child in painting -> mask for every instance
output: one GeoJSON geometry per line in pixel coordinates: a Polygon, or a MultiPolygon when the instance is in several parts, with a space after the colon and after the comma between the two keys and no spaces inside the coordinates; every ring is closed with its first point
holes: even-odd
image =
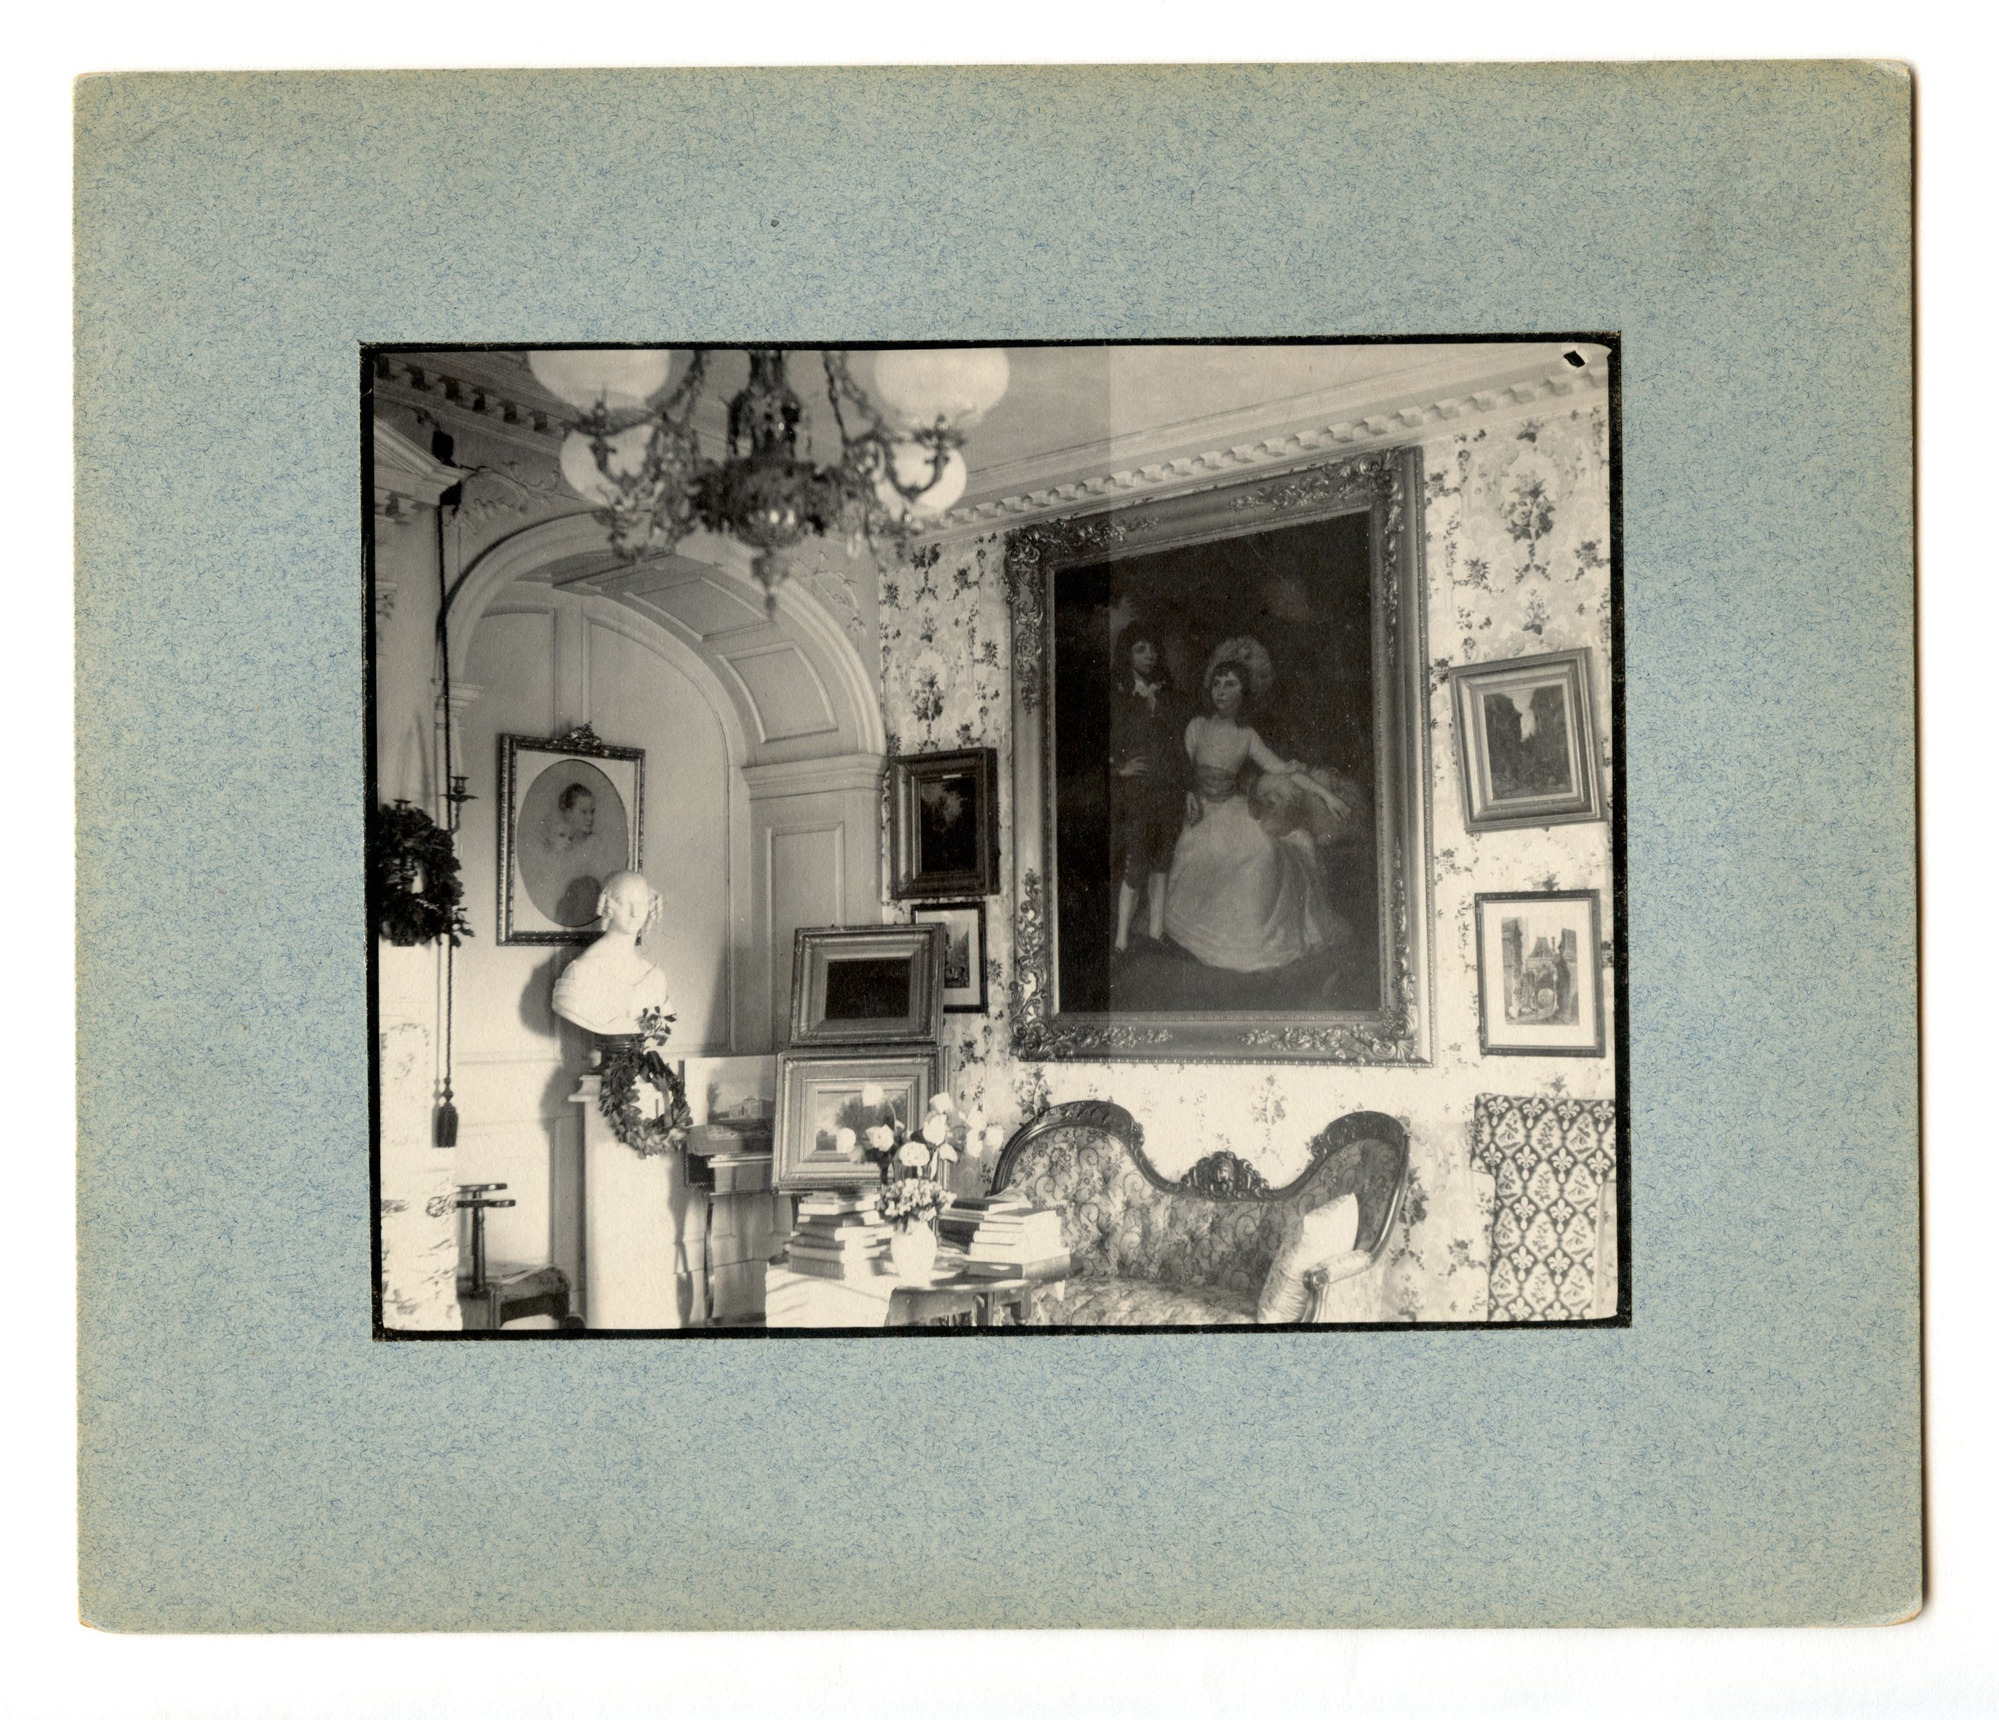
{"type": "Polygon", "coordinates": [[[1119,886],[1115,950],[1127,952],[1141,886],[1148,890],[1148,933],[1155,942],[1164,936],[1168,865],[1180,821],[1183,778],[1179,715],[1159,641],[1143,626],[1133,625],[1117,647],[1118,673],[1109,704],[1111,865],[1119,886]]]}
{"type": "Polygon", "coordinates": [[[1196,785],[1185,797],[1185,824],[1176,842],[1167,879],[1165,929],[1172,940],[1206,965],[1240,973],[1276,970],[1345,941],[1351,931],[1329,906],[1313,825],[1340,826],[1351,816],[1347,802],[1297,762],[1283,760],[1243,721],[1252,700],[1266,697],[1276,675],[1268,653],[1259,642],[1246,636],[1223,641],[1210,658],[1204,680],[1210,711],[1188,721],[1183,748],[1195,771],[1196,785]],[[1254,809],[1243,782],[1253,769],[1259,782],[1275,778],[1254,809]],[[1310,802],[1311,817],[1299,819],[1291,808],[1310,802]]]}

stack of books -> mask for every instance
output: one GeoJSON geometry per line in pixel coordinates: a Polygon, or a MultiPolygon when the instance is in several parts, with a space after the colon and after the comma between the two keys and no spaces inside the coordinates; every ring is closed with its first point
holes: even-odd
{"type": "Polygon", "coordinates": [[[989,1278],[1022,1277],[1066,1263],[1060,1208],[1039,1207],[1014,1194],[993,1197],[956,1199],[939,1219],[939,1232],[944,1241],[966,1247],[970,1275],[989,1278]]]}
{"type": "Polygon", "coordinates": [[[787,1263],[793,1271],[820,1278],[840,1280],[873,1276],[878,1258],[887,1251],[889,1228],[875,1210],[875,1191],[855,1193],[819,1192],[804,1194],[798,1201],[798,1224],[790,1243],[787,1263]]]}

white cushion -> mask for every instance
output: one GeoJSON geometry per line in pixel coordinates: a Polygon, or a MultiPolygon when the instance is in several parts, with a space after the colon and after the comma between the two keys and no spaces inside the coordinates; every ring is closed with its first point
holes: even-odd
{"type": "Polygon", "coordinates": [[[1350,1193],[1304,1214],[1295,1235],[1275,1256],[1258,1304],[1258,1320],[1262,1323],[1296,1323],[1305,1319],[1312,1295],[1305,1281],[1306,1275],[1354,1253],[1358,1232],[1358,1200],[1350,1193]]]}

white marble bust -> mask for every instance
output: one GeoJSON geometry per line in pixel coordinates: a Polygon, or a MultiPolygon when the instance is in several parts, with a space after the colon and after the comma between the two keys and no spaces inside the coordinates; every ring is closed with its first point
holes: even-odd
{"type": "Polygon", "coordinates": [[[551,1006],[557,1014],[598,1035],[638,1033],[641,1012],[668,1006],[666,976],[638,949],[640,936],[659,914],[662,899],[639,873],[620,870],[604,880],[597,906],[605,931],[556,979],[551,1006]]]}

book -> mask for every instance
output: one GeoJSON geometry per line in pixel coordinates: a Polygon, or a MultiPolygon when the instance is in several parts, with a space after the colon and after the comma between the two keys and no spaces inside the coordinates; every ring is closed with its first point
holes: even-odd
{"type": "Polygon", "coordinates": [[[817,1260],[860,1260],[881,1252],[889,1245],[876,1242],[814,1242],[794,1237],[792,1241],[792,1254],[799,1256],[811,1256],[817,1260]]]}
{"type": "Polygon", "coordinates": [[[787,1263],[787,1268],[797,1274],[833,1281],[874,1276],[871,1260],[847,1264],[810,1258],[794,1258],[787,1263]]]}
{"type": "Polygon", "coordinates": [[[1045,1273],[1051,1276],[1066,1275],[1071,1264],[1069,1255],[1065,1251],[1032,1260],[1011,1262],[979,1260],[970,1260],[965,1269],[968,1276],[988,1280],[1020,1279],[1045,1273]]]}

